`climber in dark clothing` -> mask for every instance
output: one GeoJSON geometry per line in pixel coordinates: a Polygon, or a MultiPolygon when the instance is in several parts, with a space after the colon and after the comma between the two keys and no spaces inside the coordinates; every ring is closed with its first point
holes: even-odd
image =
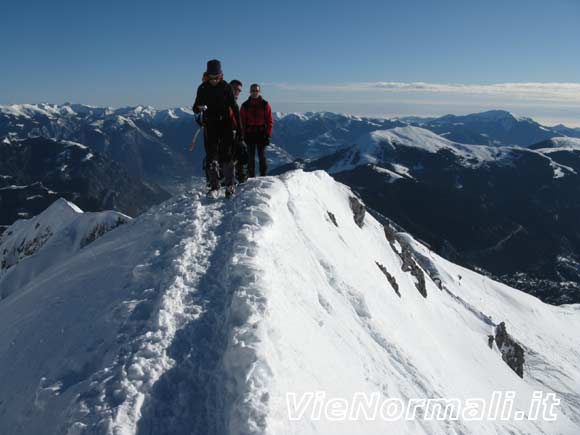
{"type": "MultiPolygon", "coordinates": [[[[239,134],[235,139],[235,171],[236,178],[240,184],[247,180],[246,168],[248,156],[247,155],[247,147],[245,143],[239,141],[239,134]]],[[[236,102],[237,103],[240,94],[242,90],[243,85],[240,80],[235,79],[230,81],[236,102]]],[[[243,126],[237,126],[234,119],[234,128],[237,130],[243,130],[243,126]]]]}
{"type": "MultiPolygon", "coordinates": [[[[192,109],[196,113],[203,111],[203,123],[205,127],[205,148],[210,188],[211,192],[218,191],[220,186],[220,165],[223,172],[226,189],[226,196],[230,196],[234,191],[234,143],[232,118],[239,125],[241,125],[240,114],[231,86],[224,80],[219,60],[214,59],[208,61],[203,83],[198,87],[196,99],[192,109]]],[[[240,139],[243,140],[243,133],[239,131],[240,139]]]]}
{"type": "Polygon", "coordinates": [[[255,177],[255,158],[256,150],[258,151],[260,175],[265,177],[267,170],[267,165],[265,151],[265,147],[270,144],[270,140],[273,128],[273,121],[271,108],[268,102],[261,97],[260,93],[261,89],[258,84],[252,84],[250,88],[250,98],[242,104],[241,111],[242,124],[244,128],[244,134],[248,148],[248,172],[249,177],[255,177]]]}

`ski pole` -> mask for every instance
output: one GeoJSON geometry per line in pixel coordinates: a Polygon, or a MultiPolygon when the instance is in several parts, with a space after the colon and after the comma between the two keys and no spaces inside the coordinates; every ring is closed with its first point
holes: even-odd
{"type": "Polygon", "coordinates": [[[189,146],[189,152],[193,152],[196,142],[200,132],[202,131],[204,127],[203,120],[204,111],[207,110],[207,106],[203,105],[201,109],[200,113],[196,115],[197,119],[197,121],[200,125],[200,127],[194,135],[192,141],[189,146]]]}

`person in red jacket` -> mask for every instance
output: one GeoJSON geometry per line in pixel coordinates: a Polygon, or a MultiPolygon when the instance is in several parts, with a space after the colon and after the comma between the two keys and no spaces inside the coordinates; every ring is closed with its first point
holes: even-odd
{"type": "Polygon", "coordinates": [[[270,143],[273,127],[273,121],[271,108],[268,102],[260,95],[261,89],[258,84],[252,84],[250,88],[250,97],[242,105],[240,115],[244,129],[244,135],[248,148],[248,177],[255,177],[255,158],[256,150],[258,151],[260,175],[265,177],[267,170],[267,165],[265,151],[265,147],[270,143]]]}

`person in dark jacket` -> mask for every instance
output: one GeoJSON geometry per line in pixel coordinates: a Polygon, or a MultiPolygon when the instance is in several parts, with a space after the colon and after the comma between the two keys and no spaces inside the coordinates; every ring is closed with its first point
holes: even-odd
{"type": "MultiPolygon", "coordinates": [[[[234,143],[232,118],[236,120],[237,125],[241,125],[240,113],[230,84],[223,80],[223,75],[220,60],[214,59],[207,62],[207,70],[204,76],[204,82],[198,87],[195,101],[192,109],[196,113],[203,111],[203,123],[205,127],[205,140],[206,162],[208,169],[210,192],[217,192],[220,187],[220,165],[223,172],[226,196],[230,196],[235,190],[233,179],[234,173],[234,143]]],[[[243,139],[243,132],[239,129],[240,139],[243,139]]]]}
{"type": "MultiPolygon", "coordinates": [[[[235,165],[235,176],[239,183],[244,183],[247,179],[246,167],[247,165],[247,149],[246,144],[242,141],[236,140],[235,165]]],[[[239,95],[241,94],[243,86],[242,81],[235,79],[230,81],[236,102],[237,103],[239,95]]],[[[239,125],[239,130],[243,130],[243,127],[239,125]]],[[[234,128],[238,129],[238,126],[234,126],[234,128]]]]}
{"type": "Polygon", "coordinates": [[[273,127],[273,121],[271,108],[268,102],[260,95],[261,89],[258,84],[252,84],[250,88],[250,97],[242,104],[241,111],[242,124],[244,127],[244,134],[248,148],[248,173],[249,177],[255,177],[255,158],[256,150],[258,151],[260,175],[265,176],[267,172],[267,165],[265,151],[265,147],[270,143],[273,127]]]}

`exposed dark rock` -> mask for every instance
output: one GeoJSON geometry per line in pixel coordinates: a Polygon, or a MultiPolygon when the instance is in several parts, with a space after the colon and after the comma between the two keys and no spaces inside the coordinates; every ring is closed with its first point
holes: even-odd
{"type": "MultiPolygon", "coordinates": [[[[407,233],[399,232],[390,224],[387,224],[383,226],[386,239],[388,240],[394,252],[397,252],[403,259],[403,252],[421,267],[418,270],[417,274],[422,276],[423,283],[424,281],[424,276],[423,271],[425,271],[430,278],[437,286],[441,291],[444,288],[443,279],[434,263],[430,258],[415,250],[408,239],[410,237],[407,233]],[[397,250],[395,243],[397,241],[402,250],[400,254],[397,250]]],[[[408,270],[412,270],[410,266],[408,266],[408,270]]],[[[420,284],[421,279],[417,278],[420,284]]],[[[422,289],[417,288],[422,292],[422,289]]]]}
{"type": "Polygon", "coordinates": [[[119,226],[128,222],[130,220],[120,216],[115,220],[115,222],[110,225],[96,225],[92,232],[83,239],[81,243],[81,248],[91,243],[106,233],[119,226]]]}
{"type": "MultiPolygon", "coordinates": [[[[415,250],[411,245],[407,243],[403,243],[402,239],[400,236],[398,239],[400,244],[406,246],[407,249],[411,251],[413,255],[413,259],[416,261],[423,271],[425,271],[429,277],[438,288],[441,290],[444,288],[443,279],[440,274],[434,262],[430,258],[415,250]]],[[[401,236],[407,236],[402,234],[401,234],[401,236]]]]}
{"type": "Polygon", "coordinates": [[[402,246],[402,251],[400,256],[402,260],[402,265],[401,267],[404,272],[410,272],[414,276],[416,280],[415,285],[421,295],[425,298],[427,298],[427,293],[425,279],[423,272],[414,259],[412,250],[407,246],[402,246]]]}
{"type": "Polygon", "coordinates": [[[402,261],[401,269],[405,272],[410,272],[417,279],[415,284],[421,295],[426,298],[427,294],[424,273],[418,265],[414,258],[414,252],[408,243],[404,238],[399,237],[394,227],[388,224],[383,227],[386,238],[390,244],[393,251],[399,255],[402,261]],[[401,252],[398,251],[395,242],[398,242],[401,248],[401,252]]]}
{"type": "Polygon", "coordinates": [[[401,295],[399,291],[399,286],[394,276],[389,273],[384,265],[376,261],[375,262],[376,264],[381,271],[385,276],[393,289],[398,296],[401,297],[401,295]]]}
{"type": "Polygon", "coordinates": [[[366,210],[364,205],[358,198],[351,196],[349,199],[349,204],[351,209],[353,213],[353,217],[356,224],[361,228],[363,227],[364,223],[364,219],[366,210]]]}
{"type": "Polygon", "coordinates": [[[507,333],[505,322],[501,322],[496,328],[495,337],[490,335],[488,339],[488,343],[492,348],[494,339],[498,347],[504,361],[517,375],[523,378],[524,350],[520,344],[507,333]]]}
{"type": "Polygon", "coordinates": [[[337,227],[338,227],[338,224],[335,215],[329,211],[327,212],[329,217],[329,218],[333,224],[337,227]]]}
{"type": "Polygon", "coordinates": [[[388,225],[384,225],[384,230],[385,236],[386,238],[393,247],[396,240],[396,231],[392,226],[388,225]]]}

